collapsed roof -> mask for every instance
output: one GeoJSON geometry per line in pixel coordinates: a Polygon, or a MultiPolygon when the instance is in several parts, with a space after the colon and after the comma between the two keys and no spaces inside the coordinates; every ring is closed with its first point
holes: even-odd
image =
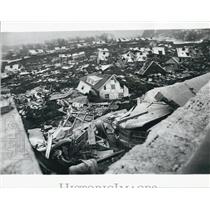
{"type": "Polygon", "coordinates": [[[201,76],[196,77],[192,79],[184,81],[185,82],[178,83],[168,86],[157,88],[155,88],[150,91],[146,93],[144,100],[152,102],[153,101],[163,101],[173,106],[178,106],[176,107],[183,106],[192,96],[193,98],[196,94],[201,88],[203,86],[210,80],[210,73],[208,73],[201,76]]]}
{"type": "Polygon", "coordinates": [[[128,114],[121,118],[119,122],[121,127],[127,129],[132,129],[140,127],[142,127],[148,123],[152,122],[168,115],[171,113],[172,113],[173,109],[168,105],[164,103],[158,102],[151,103],[145,102],[141,102],[143,103],[138,104],[132,111],[127,113],[128,114]]]}

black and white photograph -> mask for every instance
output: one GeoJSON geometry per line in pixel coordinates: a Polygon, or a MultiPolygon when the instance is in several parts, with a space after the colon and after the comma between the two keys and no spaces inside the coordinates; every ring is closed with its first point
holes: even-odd
{"type": "Polygon", "coordinates": [[[120,209],[173,210],[182,209],[196,210],[209,208],[210,176],[210,17],[209,12],[210,4],[208,0],[191,1],[187,0],[166,1],[120,0],[99,1],[95,0],[70,0],[48,1],[9,0],[0,2],[0,158],[0,209],[28,209],[32,210],[43,209],[87,209],[96,210],[120,209]]]}
{"type": "Polygon", "coordinates": [[[210,170],[210,46],[210,28],[155,29],[151,28],[143,30],[57,31],[23,32],[1,32],[1,109],[0,174],[41,174],[45,175],[118,174],[209,174],[210,170]]]}

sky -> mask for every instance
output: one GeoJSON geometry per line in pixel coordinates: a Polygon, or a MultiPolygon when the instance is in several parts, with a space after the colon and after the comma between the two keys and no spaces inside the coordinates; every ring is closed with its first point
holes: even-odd
{"type": "Polygon", "coordinates": [[[90,36],[94,36],[99,35],[103,33],[107,33],[112,34],[115,38],[124,37],[129,38],[139,36],[143,33],[143,30],[121,30],[117,31],[77,31],[61,32],[63,31],[55,32],[2,32],[1,35],[2,45],[11,46],[16,45],[29,44],[44,43],[45,41],[49,41],[53,39],[63,38],[65,39],[77,37],[81,37],[82,38],[90,36]]]}

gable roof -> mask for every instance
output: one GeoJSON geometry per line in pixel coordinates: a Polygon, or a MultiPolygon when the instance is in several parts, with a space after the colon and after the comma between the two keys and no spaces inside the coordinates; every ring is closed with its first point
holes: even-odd
{"type": "Polygon", "coordinates": [[[146,75],[159,72],[162,73],[166,73],[166,71],[157,63],[153,61],[151,61],[148,65],[144,65],[140,70],[139,73],[142,75],[146,75]]]}
{"type": "Polygon", "coordinates": [[[93,89],[98,90],[114,75],[105,74],[101,75],[103,74],[97,74],[93,73],[93,74],[88,75],[81,78],[80,80],[84,82],[93,88],[93,89]],[[87,82],[88,76],[97,76],[101,78],[101,80],[100,80],[94,85],[91,84],[87,82]]]}
{"type": "Polygon", "coordinates": [[[174,63],[179,64],[180,64],[179,59],[178,57],[171,57],[167,62],[166,60],[166,64],[176,64],[174,63]]]}

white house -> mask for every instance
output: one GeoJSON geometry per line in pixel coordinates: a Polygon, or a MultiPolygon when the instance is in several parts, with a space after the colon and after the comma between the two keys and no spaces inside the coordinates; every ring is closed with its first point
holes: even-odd
{"type": "Polygon", "coordinates": [[[59,47],[55,47],[54,50],[56,51],[60,51],[62,49],[59,47]]]}
{"type": "Polygon", "coordinates": [[[147,54],[144,52],[139,51],[135,53],[135,58],[136,56],[135,60],[139,62],[143,62],[146,61],[147,57],[147,54]]]}
{"type": "Polygon", "coordinates": [[[120,38],[116,40],[118,41],[116,42],[127,42],[131,41],[131,39],[125,38],[120,38]]]}
{"type": "Polygon", "coordinates": [[[38,53],[36,50],[32,49],[29,50],[29,55],[37,55],[38,53]]]}
{"type": "Polygon", "coordinates": [[[124,85],[123,84],[123,88],[118,80],[117,80],[115,75],[111,75],[105,74],[104,75],[98,74],[92,74],[81,78],[77,88],[78,91],[84,94],[86,94],[90,93],[90,91],[94,93],[97,97],[103,100],[113,100],[118,99],[129,96],[129,92],[128,88],[124,85]]]}
{"type": "Polygon", "coordinates": [[[107,61],[110,54],[108,49],[106,48],[102,49],[98,49],[98,52],[97,63],[100,63],[100,61],[107,61]]]}
{"type": "Polygon", "coordinates": [[[43,54],[44,52],[44,50],[42,49],[37,49],[38,54],[43,54]]]}
{"type": "Polygon", "coordinates": [[[126,63],[130,63],[134,62],[134,58],[135,58],[134,54],[130,51],[128,51],[128,52],[124,54],[121,56],[123,61],[128,62],[126,63]]]}
{"type": "Polygon", "coordinates": [[[153,54],[160,55],[165,55],[165,48],[163,47],[153,47],[152,52],[153,50],[153,54]]]}
{"type": "Polygon", "coordinates": [[[177,56],[180,58],[190,58],[191,57],[189,49],[190,48],[184,47],[180,48],[176,48],[177,52],[177,56]]]}
{"type": "Polygon", "coordinates": [[[4,72],[7,73],[16,73],[20,71],[23,67],[19,62],[13,61],[6,61],[8,62],[4,63],[4,72]]]}

